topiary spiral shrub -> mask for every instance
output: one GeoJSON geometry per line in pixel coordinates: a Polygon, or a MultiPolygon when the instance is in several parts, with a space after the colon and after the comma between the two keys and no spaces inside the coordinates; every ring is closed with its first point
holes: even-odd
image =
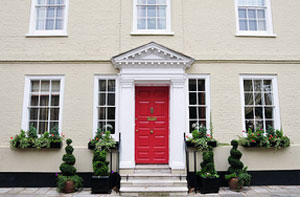
{"type": "Polygon", "coordinates": [[[239,179],[238,184],[238,189],[242,187],[244,185],[250,185],[251,177],[251,175],[247,173],[247,167],[244,167],[244,165],[240,160],[242,156],[242,153],[237,149],[238,147],[238,141],[236,140],[232,140],[231,142],[232,148],[230,152],[230,156],[228,157],[228,161],[230,165],[230,166],[228,169],[229,174],[225,175],[225,179],[228,180],[229,180],[232,178],[237,178],[239,179]]]}
{"type": "Polygon", "coordinates": [[[93,165],[94,175],[97,176],[108,176],[109,174],[108,172],[109,170],[108,166],[110,162],[106,161],[106,157],[107,153],[106,150],[95,150],[94,153],[93,161],[93,165]]]}
{"type": "Polygon", "coordinates": [[[204,178],[218,178],[219,176],[216,171],[215,169],[214,158],[214,154],[211,147],[209,147],[208,151],[203,152],[202,157],[203,155],[203,161],[200,163],[201,169],[200,173],[197,174],[204,178]]]}
{"type": "Polygon", "coordinates": [[[82,182],[83,182],[82,178],[77,175],[76,174],[76,169],[73,165],[75,164],[76,160],[73,154],[74,149],[71,145],[72,141],[71,139],[67,139],[66,141],[67,145],[65,148],[66,154],[63,155],[62,160],[65,162],[61,164],[59,168],[60,168],[61,173],[62,174],[58,175],[58,179],[57,183],[58,191],[62,192],[64,188],[67,181],[72,181],[74,184],[74,190],[76,191],[80,188],[82,187],[82,182]]]}

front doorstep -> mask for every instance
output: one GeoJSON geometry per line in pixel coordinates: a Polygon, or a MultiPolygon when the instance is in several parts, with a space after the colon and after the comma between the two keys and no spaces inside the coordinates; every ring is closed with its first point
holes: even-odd
{"type": "Polygon", "coordinates": [[[91,190],[92,194],[110,194],[111,192],[111,184],[110,177],[108,176],[92,176],[91,183],[91,190]]]}

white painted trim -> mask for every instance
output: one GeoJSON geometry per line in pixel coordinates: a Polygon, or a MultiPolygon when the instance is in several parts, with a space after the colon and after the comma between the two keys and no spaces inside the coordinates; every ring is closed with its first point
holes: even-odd
{"type": "MultiPolygon", "coordinates": [[[[244,107],[245,103],[244,96],[244,85],[243,81],[249,79],[247,80],[257,79],[262,80],[260,79],[267,80],[272,80],[273,99],[274,103],[274,111],[275,109],[274,116],[274,129],[281,129],[280,112],[279,100],[278,87],[277,75],[251,75],[243,74],[241,75],[240,76],[240,98],[241,98],[242,126],[243,130],[246,131],[245,120],[245,116],[244,107]]],[[[245,133],[242,135],[245,137],[248,135],[245,133]]]]}
{"type": "Polygon", "coordinates": [[[42,75],[38,76],[34,75],[26,75],[25,78],[24,92],[23,105],[22,122],[21,129],[26,130],[30,129],[29,128],[29,123],[28,125],[29,119],[29,110],[28,110],[30,99],[30,92],[31,80],[60,80],[60,91],[59,110],[60,108],[59,117],[59,128],[58,128],[60,135],[62,131],[62,123],[63,117],[62,119],[63,114],[64,96],[64,76],[58,75],[42,75]]]}
{"type": "Polygon", "coordinates": [[[186,89],[186,96],[187,102],[186,125],[186,130],[185,135],[191,137],[192,135],[189,131],[189,85],[188,80],[191,79],[204,79],[205,81],[205,88],[206,96],[205,94],[206,110],[206,115],[207,129],[207,133],[209,134],[211,133],[210,128],[211,130],[210,125],[211,122],[210,117],[211,112],[210,93],[210,75],[208,74],[187,74],[186,89]]]}
{"type": "Polygon", "coordinates": [[[68,36],[67,32],[68,16],[69,4],[69,0],[65,0],[64,19],[64,26],[63,30],[36,30],[36,6],[37,0],[32,0],[31,3],[30,21],[29,24],[29,30],[27,34],[24,35],[27,37],[66,37],[68,36]]]}
{"type": "Polygon", "coordinates": [[[137,0],[133,0],[133,25],[131,35],[174,35],[173,31],[172,33],[171,30],[171,0],[166,0],[167,7],[166,14],[166,29],[164,30],[159,29],[155,30],[141,30],[137,29],[137,0]]]}
{"type": "Polygon", "coordinates": [[[98,125],[98,113],[97,108],[99,100],[98,87],[99,89],[98,81],[101,79],[115,79],[115,86],[116,84],[115,91],[115,134],[111,134],[112,137],[117,141],[119,141],[119,129],[118,125],[119,115],[119,92],[119,80],[117,75],[95,75],[94,78],[94,93],[93,112],[93,137],[95,137],[97,131],[98,125]]]}
{"type": "Polygon", "coordinates": [[[267,9],[266,10],[266,31],[249,31],[251,30],[246,31],[242,31],[239,29],[239,25],[238,8],[238,0],[235,0],[235,10],[236,28],[236,36],[239,37],[276,37],[276,34],[274,34],[273,29],[272,12],[271,5],[271,1],[269,0],[265,0],[267,9]]]}

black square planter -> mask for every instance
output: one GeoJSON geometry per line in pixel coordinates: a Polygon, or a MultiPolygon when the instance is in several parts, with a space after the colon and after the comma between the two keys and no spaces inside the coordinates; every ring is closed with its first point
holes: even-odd
{"type": "Polygon", "coordinates": [[[88,149],[90,150],[94,150],[95,148],[95,144],[92,144],[90,141],[88,144],[88,149]]]}
{"type": "Polygon", "coordinates": [[[200,193],[203,194],[214,193],[218,193],[219,191],[219,184],[220,186],[219,181],[220,183],[219,178],[202,178],[201,176],[200,180],[201,178],[200,193]]]}
{"type": "Polygon", "coordinates": [[[50,148],[54,148],[55,150],[55,148],[60,149],[62,146],[62,142],[51,142],[50,144],[50,148]]]}
{"type": "Polygon", "coordinates": [[[194,147],[194,143],[193,143],[190,141],[186,141],[186,146],[189,147],[194,147]]]}
{"type": "Polygon", "coordinates": [[[108,176],[92,176],[91,185],[91,190],[92,194],[110,194],[111,192],[111,184],[110,177],[108,176]]]}
{"type": "Polygon", "coordinates": [[[207,145],[213,147],[217,147],[217,142],[215,141],[209,141],[208,140],[207,145]]]}

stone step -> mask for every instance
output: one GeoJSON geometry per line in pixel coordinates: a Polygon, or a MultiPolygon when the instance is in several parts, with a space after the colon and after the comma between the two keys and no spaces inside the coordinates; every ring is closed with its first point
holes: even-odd
{"type": "Polygon", "coordinates": [[[180,193],[187,194],[188,190],[188,188],[186,187],[122,187],[121,186],[120,191],[122,195],[122,192],[127,193],[180,193]]]}
{"type": "Polygon", "coordinates": [[[125,181],[121,180],[121,186],[124,187],[186,187],[187,185],[187,181],[185,180],[180,181],[178,180],[172,180],[174,181],[167,180],[163,180],[157,181],[159,180],[154,181],[150,180],[142,180],[136,181],[138,180],[129,181],[125,181]]]}
{"type": "Polygon", "coordinates": [[[150,170],[165,169],[169,169],[171,168],[167,165],[163,164],[156,164],[158,165],[152,164],[139,164],[135,166],[135,169],[145,169],[150,170]]]}
{"type": "Polygon", "coordinates": [[[180,180],[186,181],[186,175],[175,174],[165,173],[137,173],[133,174],[121,175],[121,180],[124,181],[131,181],[135,180],[139,181],[143,180],[148,181],[153,180],[151,181],[168,180],[173,181],[180,180]]]}
{"type": "Polygon", "coordinates": [[[149,173],[149,174],[151,173],[162,174],[171,173],[171,169],[164,168],[160,169],[154,169],[156,170],[150,169],[145,169],[141,168],[139,169],[135,169],[134,172],[135,173],[143,174],[144,172],[144,174],[149,173]]]}

